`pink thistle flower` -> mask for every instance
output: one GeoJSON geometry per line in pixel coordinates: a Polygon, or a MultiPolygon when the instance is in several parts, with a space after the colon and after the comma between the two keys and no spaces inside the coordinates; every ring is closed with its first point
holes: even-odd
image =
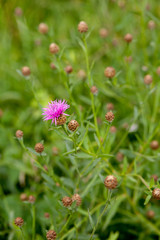
{"type": "Polygon", "coordinates": [[[45,116],[42,118],[46,121],[48,120],[52,120],[51,124],[55,123],[56,126],[57,124],[57,120],[62,114],[65,115],[70,116],[64,113],[69,107],[70,107],[65,100],[61,101],[62,100],[54,100],[56,101],[52,101],[49,103],[48,104],[46,108],[43,108],[43,113],[41,114],[45,116]]]}

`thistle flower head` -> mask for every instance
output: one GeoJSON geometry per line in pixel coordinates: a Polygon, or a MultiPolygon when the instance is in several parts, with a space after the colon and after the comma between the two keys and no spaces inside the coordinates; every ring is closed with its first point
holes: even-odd
{"type": "Polygon", "coordinates": [[[46,108],[43,108],[44,113],[43,111],[42,115],[44,115],[44,118],[43,119],[47,121],[48,120],[52,120],[51,124],[55,123],[55,125],[57,125],[57,121],[59,117],[63,114],[63,115],[67,115],[68,117],[68,115],[64,113],[70,106],[67,104],[65,100],[61,101],[62,100],[54,100],[56,101],[51,101],[46,108]]]}

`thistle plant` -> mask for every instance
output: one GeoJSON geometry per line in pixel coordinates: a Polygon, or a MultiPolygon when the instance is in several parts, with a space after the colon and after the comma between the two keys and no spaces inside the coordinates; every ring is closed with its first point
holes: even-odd
{"type": "Polygon", "coordinates": [[[77,1],[61,2],[55,0],[53,5],[47,0],[40,4],[34,0],[27,9],[24,1],[17,7],[14,2],[2,3],[1,16],[2,27],[1,50],[2,61],[1,66],[0,125],[1,138],[0,143],[0,169],[1,193],[0,235],[2,239],[49,240],[81,239],[92,240],[108,239],[109,240],[126,239],[149,240],[160,239],[159,216],[160,186],[159,181],[159,116],[160,84],[159,39],[160,35],[158,29],[160,15],[158,1],[151,1],[149,6],[145,0],[139,2],[115,1],[90,1],[85,3],[77,1]]]}

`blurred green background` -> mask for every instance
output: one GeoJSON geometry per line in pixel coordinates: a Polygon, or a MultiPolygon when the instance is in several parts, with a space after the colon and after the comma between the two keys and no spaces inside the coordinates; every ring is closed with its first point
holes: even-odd
{"type": "MultiPolygon", "coordinates": [[[[15,217],[20,216],[25,219],[25,239],[31,239],[32,226],[32,216],[30,212],[30,206],[21,202],[19,198],[20,194],[24,192],[35,195],[37,199],[36,206],[36,239],[45,239],[45,232],[52,224],[58,228],[63,224],[62,219],[66,218],[67,211],[57,202],[65,193],[56,186],[56,181],[65,186],[73,193],[75,189],[76,167],[73,167],[74,156],[63,156],[67,146],[62,138],[55,131],[48,131],[50,124],[42,121],[42,109],[50,100],[59,99],[66,99],[71,106],[69,113],[79,121],[81,125],[86,126],[83,121],[87,120],[93,123],[92,117],[88,118],[92,113],[88,87],[86,81],[80,80],[77,74],[80,69],[86,70],[85,58],[80,43],[81,36],[77,29],[78,24],[82,19],[89,25],[89,32],[87,40],[90,63],[92,67],[92,83],[97,86],[99,93],[95,101],[97,117],[101,120],[99,124],[101,136],[105,135],[106,127],[103,123],[106,110],[106,102],[114,102],[116,118],[114,124],[118,130],[115,136],[111,135],[107,152],[115,155],[120,148],[131,164],[135,154],[152,135],[159,140],[159,118],[160,114],[159,103],[159,78],[155,72],[160,63],[160,53],[159,49],[160,35],[159,31],[160,21],[160,1],[114,0],[92,0],[88,1],[72,0],[37,0],[29,1],[1,0],[0,17],[0,110],[0,239],[18,239],[13,221],[15,217]],[[33,148],[37,142],[44,141],[45,151],[48,155],[42,162],[48,165],[50,170],[54,169],[56,177],[54,184],[48,176],[43,174],[33,166],[33,159],[24,152],[14,136],[17,129],[23,130],[25,145],[33,148]],[[57,43],[61,50],[61,63],[63,68],[70,64],[73,68],[73,72],[69,78],[70,88],[72,93],[71,97],[64,84],[65,78],[60,76],[59,71],[50,68],[50,63],[55,61],[55,57],[49,53],[49,45],[53,42],[57,43]],[[117,74],[112,85],[107,85],[103,70],[108,66],[114,66],[117,74]],[[138,124],[139,128],[136,133],[125,133],[121,126],[127,122],[130,126],[133,122],[138,124]],[[153,75],[154,81],[151,87],[144,87],[143,78],[146,73],[153,75]],[[50,27],[48,33],[44,35],[38,31],[38,26],[42,21],[50,27]],[[31,76],[27,80],[21,73],[22,66],[29,66],[31,70],[31,76]],[[129,32],[133,35],[133,42],[128,46],[124,41],[124,35],[129,32]],[[105,38],[101,38],[98,31],[102,28],[106,28],[109,35],[105,38]],[[155,21],[156,28],[152,30],[147,27],[150,20],[155,21]],[[49,212],[52,216],[51,220],[44,219],[44,212],[49,212]],[[125,56],[132,56],[132,63],[126,63],[125,56]],[[60,153],[57,157],[53,152],[53,147],[57,147],[60,153]],[[16,7],[20,7],[22,11],[19,17],[15,11],[16,7]],[[147,66],[147,72],[143,70],[143,66],[147,66]]],[[[129,238],[143,240],[158,239],[159,235],[152,225],[143,219],[139,220],[128,204],[128,200],[121,194],[113,212],[101,222],[96,239],[125,239],[129,238]],[[110,232],[120,232],[119,236],[110,232]],[[122,209],[118,208],[122,203],[122,209]]],[[[134,188],[135,183],[131,181],[128,185],[127,191],[137,206],[137,211],[145,217],[146,211],[151,207],[157,214],[153,222],[158,230],[160,225],[159,210],[159,204],[153,202],[153,206],[144,207],[144,190],[140,184],[134,188]]],[[[86,195],[81,210],[72,222],[85,219],[87,212],[87,208],[91,209],[105,200],[106,195],[102,187],[97,187],[102,181],[98,181],[86,195]]],[[[159,155],[146,148],[138,172],[149,181],[151,175],[159,173],[159,161],[153,164],[144,157],[152,155],[157,159],[159,155]]],[[[79,226],[79,239],[88,239],[92,228],[87,220],[87,227],[84,223],[79,226]]],[[[90,127],[89,138],[85,140],[84,147],[94,152],[94,143],[91,147],[91,140],[96,141],[93,136],[94,128],[90,127]]],[[[84,162],[84,157],[78,155],[78,167],[82,170],[89,161],[84,162]]],[[[117,172],[121,169],[113,156],[112,162],[117,172]]],[[[79,187],[81,192],[85,191],[86,183],[83,182],[79,187]]],[[[76,239],[75,232],[63,239],[76,239]]],[[[94,222],[99,213],[99,209],[94,217],[94,222]]],[[[74,225],[70,224],[67,229],[71,229],[74,225]]],[[[109,171],[108,165],[104,175],[109,171]]],[[[91,176],[94,176],[94,171],[91,171],[91,176]]]]}

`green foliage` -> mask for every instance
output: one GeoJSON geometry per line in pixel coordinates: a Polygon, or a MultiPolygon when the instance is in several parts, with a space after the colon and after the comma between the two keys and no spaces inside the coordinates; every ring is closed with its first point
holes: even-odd
{"type": "Polygon", "coordinates": [[[159,150],[149,147],[153,140],[160,142],[159,122],[160,114],[159,108],[160,94],[160,73],[156,70],[160,64],[159,42],[160,38],[159,28],[160,24],[160,5],[158,1],[96,0],[85,1],[81,0],[64,0],[16,1],[2,0],[0,11],[1,34],[0,43],[1,74],[0,81],[0,224],[0,239],[17,240],[15,239],[36,240],[46,239],[46,232],[51,229],[56,231],[58,239],[111,240],[134,239],[141,240],[160,239],[160,213],[158,200],[152,198],[152,192],[154,188],[160,188],[159,181],[154,179],[152,175],[157,175],[159,180],[159,150]],[[48,102],[57,99],[65,99],[71,107],[65,112],[69,115],[66,123],[62,126],[56,126],[49,121],[43,121],[42,108],[46,106],[48,102]],[[72,197],[77,192],[82,199],[82,204],[78,207],[75,200],[69,208],[65,208],[61,200],[65,196],[72,197]],[[109,175],[113,175],[117,178],[118,186],[112,190],[107,189],[104,184],[104,179],[109,175]],[[113,103],[115,119],[111,124],[105,120],[106,108],[106,103],[113,103]],[[104,77],[104,69],[109,66],[115,67],[116,75],[111,79],[104,77]],[[88,24],[89,29],[87,33],[82,34],[77,31],[78,23],[83,20],[88,24]],[[77,120],[80,126],[74,133],[68,129],[68,122],[73,119],[77,120]],[[59,53],[54,55],[49,52],[49,46],[53,41],[61,47],[59,53]],[[42,34],[38,31],[38,27],[41,22],[47,23],[49,30],[47,34],[42,34]],[[20,200],[24,192],[28,196],[33,195],[36,199],[34,203],[20,200]],[[29,66],[32,75],[26,77],[21,73],[22,66],[29,66]],[[14,224],[15,217],[21,217],[25,220],[21,229],[14,224]],[[34,148],[36,143],[45,144],[43,153],[37,153],[34,148]],[[144,77],[148,73],[154,78],[150,85],[144,84],[144,77]],[[133,41],[128,44],[123,40],[126,33],[132,33],[133,41]],[[99,33],[100,28],[105,28],[109,31],[107,36],[102,38],[99,33]],[[64,70],[67,65],[74,67],[72,74],[67,74],[64,70]],[[19,139],[14,136],[19,128],[25,134],[19,139]],[[91,86],[96,86],[99,91],[95,95],[90,91],[91,86]],[[85,71],[86,75],[83,80],[78,74],[81,69],[85,71]],[[147,214],[150,209],[156,214],[153,218],[149,218],[147,214]],[[148,25],[151,20],[156,23],[152,30],[148,25]],[[18,16],[15,9],[20,6],[22,14],[18,16]],[[123,154],[122,159],[118,160],[117,152],[123,154]],[[56,68],[52,69],[49,63],[54,63],[56,68]],[[49,213],[51,217],[45,218],[44,213],[49,213]],[[115,133],[111,127],[116,126],[115,133]]]}

